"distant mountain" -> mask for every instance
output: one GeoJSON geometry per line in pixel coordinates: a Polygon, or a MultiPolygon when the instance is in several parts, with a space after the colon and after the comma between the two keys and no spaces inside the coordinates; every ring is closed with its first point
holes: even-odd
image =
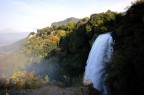
{"type": "Polygon", "coordinates": [[[0,33],[0,48],[2,46],[9,45],[15,42],[27,37],[29,33],[27,32],[23,32],[25,33],[0,33]]]}
{"type": "Polygon", "coordinates": [[[69,18],[68,18],[62,21],[55,22],[51,24],[52,26],[55,25],[63,25],[67,23],[72,21],[76,23],[77,22],[80,20],[77,18],[71,17],[69,18]]]}
{"type": "Polygon", "coordinates": [[[9,45],[8,45],[2,47],[4,51],[10,52],[14,52],[19,50],[24,47],[24,45],[26,42],[26,38],[19,40],[9,45]]]}
{"type": "Polygon", "coordinates": [[[25,64],[22,62],[25,62],[25,58],[23,54],[22,56],[22,52],[21,52],[23,48],[26,41],[26,38],[19,40],[11,44],[1,46],[0,49],[0,79],[3,78],[4,78],[10,75],[13,70],[18,67],[19,68],[24,68],[25,64]]]}

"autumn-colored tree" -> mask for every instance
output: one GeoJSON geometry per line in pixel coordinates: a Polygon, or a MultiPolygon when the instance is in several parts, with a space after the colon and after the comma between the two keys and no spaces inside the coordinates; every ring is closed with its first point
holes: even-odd
{"type": "Polygon", "coordinates": [[[62,37],[66,36],[66,31],[64,30],[58,30],[57,32],[57,36],[62,37]]]}
{"type": "Polygon", "coordinates": [[[55,35],[51,35],[49,38],[51,41],[56,42],[58,43],[59,41],[59,37],[55,35]]]}
{"type": "Polygon", "coordinates": [[[18,89],[33,88],[37,88],[49,83],[49,79],[47,75],[45,78],[46,79],[43,79],[39,76],[33,71],[26,73],[26,71],[21,71],[23,70],[16,69],[13,73],[8,79],[7,82],[7,86],[8,84],[11,88],[18,89]]]}

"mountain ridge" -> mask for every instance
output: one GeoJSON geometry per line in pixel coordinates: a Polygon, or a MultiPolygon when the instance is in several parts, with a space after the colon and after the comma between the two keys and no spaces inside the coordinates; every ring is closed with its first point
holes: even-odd
{"type": "Polygon", "coordinates": [[[80,19],[74,17],[70,17],[68,18],[57,22],[53,22],[51,25],[51,26],[58,25],[60,26],[68,23],[69,22],[73,22],[77,23],[80,19]]]}

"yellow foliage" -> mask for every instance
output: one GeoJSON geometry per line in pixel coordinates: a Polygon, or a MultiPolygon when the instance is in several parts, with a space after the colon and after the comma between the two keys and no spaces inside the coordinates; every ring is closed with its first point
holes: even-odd
{"type": "Polygon", "coordinates": [[[59,37],[63,37],[66,36],[66,32],[63,30],[58,30],[57,36],[58,35],[59,37]]]}
{"type": "Polygon", "coordinates": [[[19,89],[30,88],[36,88],[40,87],[45,84],[48,84],[49,80],[47,75],[46,78],[44,80],[33,71],[32,71],[28,73],[27,73],[24,71],[17,70],[9,77],[8,81],[8,85],[9,85],[15,89],[19,89]]]}
{"type": "Polygon", "coordinates": [[[89,25],[86,26],[86,31],[89,32],[92,30],[91,26],[89,25]]]}
{"type": "Polygon", "coordinates": [[[8,80],[8,83],[11,85],[15,85],[15,87],[13,88],[20,89],[25,88],[25,83],[26,79],[25,81],[26,76],[26,72],[24,71],[16,70],[10,77],[8,80]]]}

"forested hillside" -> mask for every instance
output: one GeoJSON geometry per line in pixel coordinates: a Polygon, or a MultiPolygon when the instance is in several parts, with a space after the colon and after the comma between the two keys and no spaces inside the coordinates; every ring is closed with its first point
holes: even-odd
{"type": "Polygon", "coordinates": [[[114,45],[114,52],[111,63],[109,64],[107,69],[108,77],[107,81],[111,95],[131,95],[144,93],[143,89],[144,87],[144,44],[144,1],[142,0],[141,1],[133,4],[127,11],[120,23],[120,24],[113,33],[113,37],[115,42],[114,45]]]}
{"type": "Polygon", "coordinates": [[[85,67],[89,52],[93,42],[98,35],[102,33],[114,31],[114,29],[118,26],[123,14],[110,11],[109,9],[108,11],[104,13],[94,14],[89,18],[87,17],[80,20],[76,23],[72,21],[73,22],[69,22],[63,25],[57,26],[52,26],[41,29],[38,29],[36,34],[34,33],[29,34],[34,36],[28,40],[25,46],[25,52],[29,58],[35,59],[34,60],[39,57],[53,60],[57,59],[58,62],[61,68],[63,73],[71,77],[76,77],[80,75],[83,75],[85,67]]]}
{"type": "MultiPolygon", "coordinates": [[[[28,58],[27,62],[32,63],[31,67],[33,67],[36,71],[43,70],[42,78],[48,75],[49,80],[56,79],[54,80],[62,81],[65,86],[69,86],[73,83],[81,83],[83,76],[88,56],[93,43],[98,36],[103,33],[112,32],[113,39],[115,44],[112,44],[114,49],[112,57],[111,62],[107,64],[105,69],[106,71],[106,76],[105,83],[108,89],[109,95],[131,95],[136,94],[143,93],[144,84],[143,79],[144,81],[144,63],[143,65],[144,59],[143,57],[144,55],[144,0],[139,1],[134,3],[128,8],[126,12],[120,13],[114,12],[110,10],[106,11],[107,12],[92,14],[90,18],[86,17],[82,19],[76,20],[78,21],[73,20],[67,21],[68,19],[59,23],[54,23],[50,26],[40,29],[38,29],[36,33],[34,32],[30,33],[25,44],[21,52],[23,54],[28,58]],[[53,74],[51,69],[43,69],[48,67],[55,69],[57,74],[53,74]],[[67,80],[62,80],[62,76],[65,76],[67,80]],[[43,61],[37,62],[38,59],[44,59],[43,61]],[[52,74],[56,76],[56,77],[50,75],[52,74]],[[50,62],[51,64],[47,64],[50,62]],[[54,67],[51,65],[52,63],[54,67]],[[39,67],[37,69],[35,67],[39,67]]],[[[42,81],[40,78],[40,77],[35,76],[34,72],[31,72],[33,76],[37,78],[38,82],[40,79],[42,83],[46,81],[47,77],[42,81]]],[[[28,76],[25,72],[21,72],[28,76]]],[[[71,18],[74,19],[76,18],[71,18]]]]}
{"type": "MultiPolygon", "coordinates": [[[[144,86],[143,79],[144,81],[143,62],[143,55],[144,57],[143,48],[144,40],[143,36],[144,26],[144,2],[140,0],[140,2],[135,3],[130,7],[126,13],[118,13],[110,11],[110,10],[104,13],[94,14],[89,18],[85,18],[81,19],[78,23],[70,22],[64,25],[55,27],[53,26],[46,29],[46,28],[37,31],[36,37],[35,37],[29,40],[35,40],[40,39],[43,41],[37,46],[41,46],[44,53],[47,53],[43,56],[47,58],[51,58],[55,57],[59,59],[59,63],[62,67],[65,73],[66,73],[70,76],[76,76],[81,75],[83,74],[86,62],[92,43],[99,34],[107,32],[113,32],[113,37],[115,42],[114,45],[114,52],[112,60],[112,62],[108,65],[107,70],[109,75],[106,81],[110,89],[111,94],[114,95],[130,95],[131,91],[135,91],[137,92],[141,91],[144,86]]],[[[34,52],[40,52],[34,49],[31,50],[34,52]]],[[[35,41],[36,45],[40,42],[35,41]]]]}

